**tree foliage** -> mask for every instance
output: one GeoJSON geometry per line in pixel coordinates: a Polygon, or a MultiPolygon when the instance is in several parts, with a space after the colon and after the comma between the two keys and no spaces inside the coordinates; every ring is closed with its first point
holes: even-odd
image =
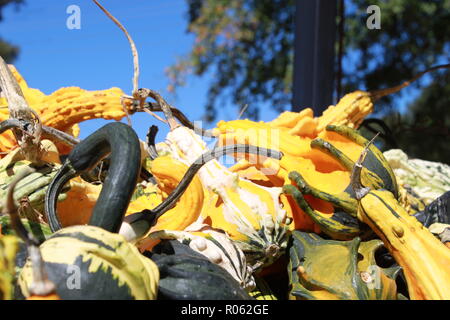
{"type": "MultiPolygon", "coordinates": [[[[18,48],[4,41],[3,41],[0,36],[0,56],[8,63],[10,63],[17,57],[19,50],[18,48]]],[[[17,6],[23,3],[23,0],[0,0],[0,21],[2,21],[3,17],[3,9],[6,5],[10,4],[14,4],[17,6]]]]}
{"type": "MultiPolygon", "coordinates": [[[[295,0],[188,0],[188,31],[196,37],[191,51],[167,70],[171,81],[169,89],[173,90],[184,83],[189,74],[200,76],[213,71],[213,79],[209,87],[205,118],[209,121],[215,120],[217,110],[226,100],[242,107],[249,104],[245,116],[256,119],[262,102],[269,104],[278,111],[290,109],[292,86],[295,0]]],[[[450,51],[450,0],[345,0],[344,49],[342,83],[344,93],[358,89],[373,90],[395,86],[412,77],[419,72],[438,63],[448,63],[450,51]],[[370,5],[378,5],[381,10],[381,30],[369,30],[366,26],[366,8],[370,5]]],[[[437,79],[435,73],[413,84],[413,88],[422,90],[417,100],[412,102],[407,115],[400,118],[405,129],[412,122],[427,119],[425,131],[415,129],[407,133],[397,132],[399,147],[406,149],[406,144],[414,142],[411,152],[417,157],[438,159],[447,162],[440,154],[437,145],[429,144],[428,138],[422,139],[421,135],[439,131],[441,107],[445,107],[445,100],[437,92],[449,92],[450,82],[437,79]]],[[[401,93],[389,96],[377,102],[375,116],[384,117],[392,125],[393,114],[404,101],[401,93]]],[[[402,127],[395,123],[397,129],[402,127]]]]}
{"type": "Polygon", "coordinates": [[[433,76],[434,81],[423,89],[420,96],[410,105],[407,113],[403,115],[397,112],[392,112],[383,118],[392,131],[392,136],[395,144],[387,143],[384,146],[385,149],[399,147],[405,151],[411,158],[418,158],[442,162],[450,164],[450,88],[450,72],[446,71],[433,76]]]}
{"type": "Polygon", "coordinates": [[[254,118],[258,117],[257,103],[263,101],[270,101],[276,110],[283,110],[290,102],[292,70],[294,33],[292,19],[295,12],[295,0],[188,0],[189,6],[189,20],[188,31],[196,35],[195,43],[190,53],[169,69],[169,74],[172,81],[171,87],[182,84],[187,73],[191,72],[197,75],[202,75],[210,69],[214,68],[215,75],[210,86],[208,94],[208,102],[206,106],[206,121],[214,120],[218,99],[221,95],[225,95],[224,90],[230,92],[231,101],[242,108],[247,104],[246,115],[254,118]]]}
{"type": "MultiPolygon", "coordinates": [[[[345,42],[346,57],[350,63],[344,65],[344,87],[346,92],[362,88],[373,90],[397,85],[411,78],[416,74],[438,63],[449,63],[450,47],[450,0],[432,0],[428,1],[414,0],[351,0],[351,8],[347,10],[345,26],[345,42]],[[379,6],[381,11],[381,30],[370,30],[364,27],[366,18],[365,9],[372,4],[379,6]]],[[[379,111],[393,111],[399,100],[393,99],[401,95],[387,96],[377,106],[379,111]]],[[[412,86],[422,88],[424,80],[415,82],[412,86]]]]}

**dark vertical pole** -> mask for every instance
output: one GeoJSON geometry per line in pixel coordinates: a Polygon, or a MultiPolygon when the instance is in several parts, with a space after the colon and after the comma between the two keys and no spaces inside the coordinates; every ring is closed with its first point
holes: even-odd
{"type": "Polygon", "coordinates": [[[298,111],[307,107],[311,107],[314,111],[315,116],[319,116],[329,105],[333,104],[333,88],[335,53],[336,22],[337,6],[337,0],[297,0],[296,5],[295,28],[295,43],[294,66],[293,93],[292,111],[298,111]]]}

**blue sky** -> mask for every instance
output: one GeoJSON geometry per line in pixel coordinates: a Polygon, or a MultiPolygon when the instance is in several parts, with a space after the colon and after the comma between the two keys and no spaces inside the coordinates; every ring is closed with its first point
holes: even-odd
{"type": "MultiPolygon", "coordinates": [[[[0,37],[20,48],[20,55],[14,63],[31,87],[39,89],[47,94],[66,86],[76,86],[89,90],[99,90],[117,86],[127,93],[131,93],[133,70],[131,51],[123,32],[90,0],[26,0],[18,11],[14,5],[7,6],[3,11],[4,19],[0,24],[0,37]],[[66,22],[70,15],[66,11],[69,5],[78,5],[81,10],[81,29],[67,29],[66,22]]],[[[193,121],[201,118],[208,88],[208,80],[215,75],[209,74],[201,78],[189,77],[186,86],[179,89],[176,97],[168,94],[166,90],[168,80],[164,72],[165,68],[174,63],[178,57],[188,52],[192,45],[194,39],[192,35],[186,33],[187,21],[187,6],[185,0],[150,1],[146,0],[109,0],[100,2],[125,26],[133,38],[139,51],[140,65],[140,73],[139,85],[159,91],[169,102],[178,107],[193,121]]],[[[145,135],[150,125],[155,124],[161,127],[156,141],[162,141],[167,131],[165,125],[145,113],[132,116],[133,126],[141,139],[145,139],[145,135]]],[[[80,124],[81,130],[82,139],[108,121],[102,120],[91,120],[80,124]]],[[[219,115],[219,119],[231,120],[237,118],[239,108],[228,104],[219,115]]],[[[260,120],[270,120],[277,116],[273,111],[266,111],[260,120]]]]}

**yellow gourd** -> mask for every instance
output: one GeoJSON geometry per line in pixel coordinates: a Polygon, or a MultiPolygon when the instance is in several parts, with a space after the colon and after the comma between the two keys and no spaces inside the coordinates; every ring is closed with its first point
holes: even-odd
{"type": "MultiPolygon", "coordinates": [[[[201,216],[202,222],[223,230],[234,240],[245,253],[250,264],[259,264],[255,268],[271,263],[279,257],[283,252],[287,242],[287,220],[286,210],[281,208],[280,198],[281,188],[272,187],[268,188],[256,184],[240,177],[215,160],[210,160],[197,172],[205,191],[205,197],[201,216]]],[[[190,129],[181,126],[168,133],[164,145],[159,147],[171,153],[173,157],[189,165],[208,150],[205,143],[190,129]]]]}
{"type": "MultiPolygon", "coordinates": [[[[157,158],[152,161],[145,162],[144,167],[155,176],[158,185],[150,185],[143,190],[143,195],[139,196],[136,200],[131,201],[126,215],[141,211],[145,209],[152,209],[162,202],[173,190],[180,182],[188,168],[186,165],[170,156],[166,155],[157,158]]],[[[204,196],[203,187],[197,175],[191,182],[185,192],[174,207],[163,214],[149,232],[155,232],[159,230],[183,230],[197,219],[202,209],[204,196]]]]}
{"type": "MultiPolygon", "coordinates": [[[[125,94],[120,88],[111,88],[107,90],[89,91],[76,87],[68,87],[59,89],[47,96],[38,89],[29,88],[26,82],[14,66],[10,65],[10,68],[20,87],[29,106],[37,112],[41,118],[42,124],[46,125],[71,134],[75,136],[79,135],[79,130],[78,123],[86,120],[98,118],[120,120],[126,115],[121,102],[121,97],[125,94]]],[[[0,137],[0,152],[7,152],[16,146],[16,142],[14,137],[11,132],[4,132],[0,137]]],[[[0,122],[9,118],[9,113],[7,107],[7,102],[5,98],[0,98],[0,122]]],[[[58,148],[62,153],[66,153],[70,150],[67,146],[58,144],[58,148]]]]}

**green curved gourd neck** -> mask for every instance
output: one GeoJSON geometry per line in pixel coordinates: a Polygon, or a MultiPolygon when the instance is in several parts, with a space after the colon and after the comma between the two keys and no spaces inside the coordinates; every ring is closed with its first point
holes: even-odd
{"type": "Polygon", "coordinates": [[[100,194],[92,214],[89,225],[100,227],[111,232],[118,232],[127,209],[139,175],[141,153],[138,137],[132,128],[125,124],[118,122],[108,124],[96,131],[78,144],[72,151],[68,157],[72,167],[76,170],[78,174],[89,171],[95,167],[102,159],[110,154],[110,166],[100,194]]]}

